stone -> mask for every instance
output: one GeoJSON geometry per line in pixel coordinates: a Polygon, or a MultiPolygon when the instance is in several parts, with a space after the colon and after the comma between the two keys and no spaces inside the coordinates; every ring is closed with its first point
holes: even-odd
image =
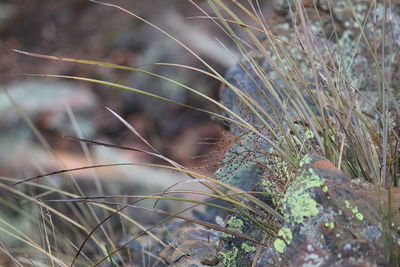
{"type": "MultiPolygon", "coordinates": [[[[298,1],[303,5],[308,25],[306,29],[311,43],[305,38],[295,0],[273,0],[275,15],[269,21],[268,26],[272,33],[280,39],[266,39],[264,43],[266,50],[264,54],[253,52],[226,73],[227,85],[223,86],[220,92],[221,103],[234,112],[278,145],[288,131],[284,119],[303,120],[291,109],[299,98],[290,85],[297,86],[306,102],[316,116],[321,116],[313,99],[318,95],[316,81],[320,90],[326,90],[328,75],[337,88],[350,88],[345,92],[339,91],[340,97],[348,101],[342,101],[349,106],[354,98],[357,112],[363,113],[374,124],[378,123],[379,100],[377,90],[380,76],[376,69],[375,59],[370,52],[370,43],[373,38],[381,47],[384,39],[387,52],[383,58],[378,54],[376,61],[386,63],[382,72],[389,82],[393,96],[389,102],[391,110],[398,104],[400,90],[399,75],[400,28],[396,22],[400,20],[400,4],[394,3],[388,7],[386,21],[383,15],[385,8],[378,2],[367,17],[370,1],[366,0],[345,1],[310,0],[298,1]],[[238,95],[251,97],[262,110],[258,117],[238,95]],[[326,72],[318,61],[321,57],[329,67],[340,70],[340,75],[331,70],[326,72]],[[270,118],[279,124],[278,137],[272,137],[268,128],[278,129],[270,118]],[[251,62],[256,62],[266,78],[260,78],[251,62]],[[386,36],[374,26],[383,24],[386,28],[386,36]],[[364,36],[360,34],[359,23],[365,23],[364,36]],[[283,51],[278,57],[272,45],[283,51]],[[316,79],[315,72],[319,75],[316,79]]],[[[294,177],[292,169],[278,160],[274,165],[267,163],[274,160],[274,151],[270,143],[247,130],[230,123],[230,129],[238,138],[227,153],[216,176],[222,181],[246,191],[257,190],[267,192],[263,201],[272,207],[281,206],[285,218],[276,240],[265,240],[272,246],[264,250],[258,260],[258,266],[303,266],[309,265],[334,266],[348,266],[388,265],[384,256],[383,237],[396,237],[395,233],[384,233],[380,224],[381,216],[374,186],[365,182],[355,184],[328,161],[316,155],[299,154],[299,159],[304,156],[300,173],[294,177]]],[[[222,236],[219,243],[219,251],[228,266],[250,265],[256,254],[245,251],[241,246],[245,241],[222,236]]],[[[304,138],[296,143],[319,150],[305,126],[302,134],[304,138]]],[[[242,234],[258,236],[260,242],[263,235],[245,219],[242,234]]],[[[223,217],[226,228],[230,217],[223,213],[210,213],[207,206],[206,215],[223,217]]],[[[334,119],[336,104],[334,100],[327,103],[332,111],[326,115],[334,119]]],[[[394,194],[393,206],[398,208],[398,195],[394,194]]],[[[231,114],[225,113],[231,120],[236,118],[231,114]]],[[[399,120],[393,116],[394,123],[399,120]]]]}
{"type": "Polygon", "coordinates": [[[175,241],[161,251],[160,255],[169,266],[181,267],[190,266],[196,267],[209,266],[222,266],[218,257],[216,249],[216,235],[213,231],[199,228],[183,228],[178,231],[175,241]]]}
{"type": "MultiPolygon", "coordinates": [[[[258,266],[277,266],[268,262],[281,262],[286,266],[390,266],[385,257],[385,239],[389,238],[389,242],[395,243],[397,239],[397,234],[394,228],[386,236],[381,224],[381,218],[379,205],[374,186],[358,183],[354,183],[335,168],[333,164],[322,157],[317,155],[306,155],[302,160],[300,169],[296,178],[285,194],[283,205],[284,223],[274,243],[274,249],[265,249],[258,261],[258,266]]],[[[400,201],[398,194],[394,193],[392,197],[393,207],[391,211],[392,216],[396,216],[400,201]]],[[[382,200],[387,201],[387,191],[382,189],[382,200]]],[[[382,207],[386,207],[385,201],[382,207]]]]}

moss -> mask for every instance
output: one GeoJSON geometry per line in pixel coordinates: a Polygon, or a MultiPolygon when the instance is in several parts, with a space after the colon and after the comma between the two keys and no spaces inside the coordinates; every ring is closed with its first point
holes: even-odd
{"type": "Polygon", "coordinates": [[[282,239],[278,238],[279,239],[276,239],[274,243],[274,247],[279,253],[283,253],[287,245],[286,244],[282,239]]]}
{"type": "MultiPolygon", "coordinates": [[[[290,218],[295,223],[302,223],[304,220],[304,218],[315,216],[319,213],[318,203],[311,197],[310,193],[310,189],[323,186],[324,182],[324,179],[320,178],[315,171],[311,167],[307,170],[303,170],[301,174],[297,178],[286,194],[284,202],[284,209],[287,213],[284,218],[290,218]]],[[[306,156],[302,161],[304,166],[305,162],[311,162],[311,158],[306,156]]]]}
{"type": "Polygon", "coordinates": [[[232,247],[234,248],[230,251],[226,252],[219,252],[219,255],[225,267],[236,267],[236,260],[238,255],[238,251],[239,251],[237,247],[232,247]]]}
{"type": "Polygon", "coordinates": [[[242,243],[241,248],[247,253],[253,252],[257,249],[255,248],[257,247],[249,245],[246,243],[242,243]]]}

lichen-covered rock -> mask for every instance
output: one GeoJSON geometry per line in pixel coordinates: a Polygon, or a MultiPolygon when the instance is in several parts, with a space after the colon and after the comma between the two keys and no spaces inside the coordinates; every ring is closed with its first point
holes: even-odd
{"type": "MultiPolygon", "coordinates": [[[[257,138],[254,134],[251,133],[247,134],[243,134],[241,137],[234,140],[232,145],[225,154],[220,167],[215,173],[217,178],[221,181],[225,183],[238,188],[244,191],[263,191],[263,184],[264,164],[267,160],[267,156],[265,153],[261,153],[265,148],[257,146],[261,143],[256,141],[257,138]]],[[[206,208],[206,212],[202,213],[195,211],[193,212],[197,218],[210,223],[215,223],[218,217],[222,220],[225,216],[225,212],[219,208],[208,206],[206,208]]],[[[219,199],[214,199],[209,201],[210,203],[229,208],[233,206],[226,201],[219,199]]]]}
{"type": "MultiPolygon", "coordinates": [[[[287,191],[283,201],[284,222],[273,244],[273,248],[266,249],[258,261],[259,266],[276,266],[281,264],[288,266],[389,266],[384,254],[385,242],[395,243],[398,237],[394,229],[385,235],[382,229],[379,202],[376,198],[376,194],[374,186],[364,183],[360,184],[353,183],[324,158],[316,155],[306,155],[301,162],[301,168],[294,182],[287,191]]],[[[392,198],[393,205],[392,212],[398,211],[399,203],[397,195],[392,198]]],[[[387,200],[387,194],[382,188],[382,200],[387,200]]]]}
{"type": "MultiPolygon", "coordinates": [[[[314,101],[316,94],[326,91],[329,77],[331,88],[338,88],[337,93],[345,105],[356,99],[355,110],[372,119],[381,116],[379,112],[378,89],[384,76],[394,96],[391,105],[395,105],[400,91],[399,77],[400,73],[400,3],[385,7],[379,1],[373,6],[369,0],[346,1],[312,0],[297,1],[293,0],[274,0],[275,17],[269,21],[268,28],[275,37],[265,39],[266,52],[262,55],[254,53],[229,70],[226,76],[227,84],[221,91],[221,103],[248,122],[278,146],[282,141],[280,137],[288,134],[285,119],[302,120],[291,109],[301,96],[293,94],[295,85],[300,89],[300,94],[316,116],[321,116],[314,101]],[[304,4],[305,23],[301,18],[295,2],[304,4]],[[267,127],[277,128],[271,118],[279,125],[278,136],[272,136],[267,127]],[[249,96],[258,103],[249,105],[242,100],[242,96],[249,96]],[[255,70],[253,63],[258,62],[259,69],[255,70]],[[386,51],[383,56],[375,51],[386,51]],[[257,116],[251,109],[259,111],[257,116]],[[262,78],[257,74],[263,72],[262,78]]],[[[246,191],[257,190],[265,192],[267,197],[263,200],[273,207],[281,207],[285,220],[270,248],[264,250],[258,260],[258,266],[365,266],[372,265],[381,266],[387,264],[384,254],[384,240],[393,240],[397,237],[395,232],[386,233],[382,230],[380,208],[374,189],[364,183],[357,185],[323,158],[314,155],[305,157],[301,163],[301,171],[293,181],[293,171],[278,160],[274,166],[269,163],[274,160],[273,146],[263,138],[231,123],[230,129],[238,138],[227,154],[217,175],[220,180],[246,191]]],[[[251,245],[232,237],[222,236],[219,240],[219,252],[226,266],[250,265],[256,253],[243,248],[242,244],[251,245]]],[[[247,236],[256,235],[259,242],[263,234],[246,219],[238,217],[246,226],[239,230],[247,236]]],[[[337,109],[335,98],[326,93],[329,118],[343,110],[337,109]]],[[[306,146],[314,140],[304,128],[302,134],[304,138],[293,142],[299,146],[306,146]]],[[[228,228],[231,217],[226,217],[223,224],[228,228]]],[[[222,216],[226,214],[208,212],[212,216],[222,216]]],[[[232,114],[225,114],[231,119],[236,119],[232,114]]],[[[299,154],[299,160],[303,156],[304,152],[299,154]]]]}
{"type": "MultiPolygon", "coordinates": [[[[257,75],[251,66],[249,59],[245,59],[239,64],[231,68],[226,75],[227,82],[242,94],[253,98],[263,110],[257,116],[232,88],[224,87],[221,91],[221,103],[251,124],[272,142],[278,144],[282,141],[271,135],[266,123],[273,129],[277,128],[266,114],[272,117],[285,130],[284,114],[289,114],[293,122],[299,119],[290,108],[290,99],[298,99],[287,85],[294,85],[288,81],[295,75],[304,99],[315,114],[319,115],[318,109],[313,99],[315,90],[312,85],[315,81],[315,72],[320,73],[319,84],[323,88],[325,82],[323,76],[327,74],[319,61],[325,59],[326,65],[337,70],[330,73],[334,83],[340,84],[346,80],[351,91],[357,99],[356,108],[373,121],[379,117],[379,99],[377,90],[380,76],[376,63],[384,62],[382,72],[389,82],[394,96],[391,106],[398,105],[395,99],[400,97],[400,85],[398,81],[400,74],[400,25],[400,4],[393,4],[386,9],[379,3],[369,10],[370,0],[346,1],[308,0],[300,1],[304,6],[304,12],[307,17],[308,27],[312,48],[302,49],[307,43],[303,38],[306,34],[298,31],[304,31],[298,15],[293,15],[296,10],[295,0],[274,0],[275,17],[269,21],[269,28],[280,40],[273,39],[265,42],[267,57],[254,53],[252,61],[257,63],[264,73],[266,80],[257,75]],[[372,56],[371,43],[380,45],[377,49],[382,49],[385,43],[385,56],[380,59],[380,53],[376,56],[372,56]],[[275,41],[284,52],[279,55],[271,48],[275,41]],[[365,25],[362,36],[359,24],[365,25]],[[385,35],[381,33],[383,24],[385,24],[385,35]],[[275,93],[271,93],[271,85],[275,93]],[[284,107],[279,103],[286,103],[284,107]],[[305,81],[309,84],[304,87],[305,81]]],[[[271,144],[261,137],[231,123],[230,126],[233,133],[238,136],[238,141],[227,154],[217,175],[223,181],[246,190],[265,182],[260,178],[267,169],[272,170],[266,163],[268,159],[267,152],[273,152],[271,144]]],[[[332,103],[327,103],[334,111],[336,103],[334,98],[332,103]]],[[[396,123],[400,118],[392,117],[390,123],[396,123]]],[[[285,192],[275,190],[274,194],[280,195],[285,192]]],[[[232,114],[226,114],[230,119],[236,119],[232,114]]],[[[351,96],[344,95],[340,97],[350,99],[351,96]]],[[[273,181],[267,181],[268,185],[273,181]]]]}
{"type": "MultiPolygon", "coordinates": [[[[227,267],[231,267],[250,266],[253,259],[256,253],[257,248],[256,244],[254,244],[248,241],[244,241],[242,238],[233,236],[233,235],[222,233],[219,238],[218,243],[218,254],[223,264],[227,267]]],[[[254,240],[260,241],[264,235],[263,231],[256,225],[251,221],[240,216],[236,215],[231,215],[233,216],[229,216],[225,223],[227,229],[243,234],[249,237],[254,240]]]]}
{"type": "MultiPolygon", "coordinates": [[[[349,91],[356,92],[361,111],[372,114],[377,105],[379,83],[383,74],[394,96],[393,100],[400,99],[400,23],[400,3],[395,3],[385,8],[381,2],[370,8],[371,2],[367,0],[346,1],[308,0],[300,1],[304,6],[304,12],[308,25],[304,28],[296,11],[295,0],[277,0],[273,3],[277,14],[268,23],[269,29],[279,40],[273,38],[265,41],[267,57],[254,53],[254,59],[262,70],[267,80],[262,80],[250,65],[250,60],[245,59],[238,65],[231,68],[226,75],[226,80],[242,92],[252,97],[270,116],[283,116],[281,106],[278,100],[284,102],[293,97],[291,80],[294,76],[298,87],[304,91],[303,96],[311,107],[315,106],[310,95],[305,92],[305,83],[312,84],[316,82],[316,71],[320,75],[318,79],[321,87],[325,87],[327,74],[331,77],[333,83],[339,84],[346,81],[349,91]],[[320,60],[325,61],[325,65],[332,71],[327,73],[320,60]],[[274,88],[276,94],[272,94],[266,83],[274,88]],[[309,36],[311,40],[307,41],[305,36],[309,36]],[[272,45],[280,49],[272,49],[272,45]]],[[[265,127],[260,120],[232,90],[226,87],[221,92],[221,102],[265,134],[265,127]]],[[[233,132],[239,135],[246,131],[231,124],[233,132]]],[[[269,122],[268,118],[260,112],[265,121],[269,122]]],[[[233,115],[227,115],[233,120],[233,115]]],[[[393,101],[392,105],[399,104],[393,101]]]]}

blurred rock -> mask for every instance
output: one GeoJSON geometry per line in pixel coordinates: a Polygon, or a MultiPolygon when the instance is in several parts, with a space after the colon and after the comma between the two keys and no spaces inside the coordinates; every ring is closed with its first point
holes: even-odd
{"type": "MultiPolygon", "coordinates": [[[[93,109],[97,106],[98,102],[96,95],[92,93],[89,89],[75,83],[62,80],[46,81],[37,78],[29,80],[14,82],[5,86],[16,103],[24,111],[33,119],[40,114],[49,114],[56,116],[57,114],[65,112],[65,108],[68,104],[73,111],[87,111],[93,109]]],[[[12,105],[6,95],[3,92],[0,96],[0,107],[1,119],[2,123],[4,120],[13,121],[17,120],[19,116],[15,111],[12,105]]]]}
{"type": "Polygon", "coordinates": [[[13,16],[14,11],[15,13],[15,9],[12,5],[8,4],[0,3],[0,23],[8,19],[13,16]]]}

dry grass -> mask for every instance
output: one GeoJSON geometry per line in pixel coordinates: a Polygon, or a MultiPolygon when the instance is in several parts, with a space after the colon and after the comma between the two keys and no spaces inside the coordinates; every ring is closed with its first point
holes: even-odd
{"type": "MultiPolygon", "coordinates": [[[[305,8],[301,1],[294,1],[291,11],[295,40],[287,40],[272,33],[260,10],[257,1],[242,4],[237,1],[231,1],[242,13],[236,14],[223,0],[208,0],[213,14],[209,14],[191,1],[195,7],[230,36],[245,60],[239,62],[245,71],[255,74],[258,80],[260,93],[266,98],[262,101],[254,98],[225,79],[191,49],[160,28],[131,12],[113,4],[102,4],[140,20],[164,34],[204,64],[206,71],[185,66],[165,63],[171,67],[186,68],[214,78],[229,87],[234,93],[238,104],[255,119],[251,121],[246,120],[244,114],[237,114],[222,104],[188,86],[159,75],[134,68],[95,61],[55,57],[16,51],[30,56],[144,73],[173,83],[215,105],[221,109],[223,115],[183,104],[121,84],[81,77],[39,74],[30,76],[79,80],[113,87],[145,95],[210,114],[255,136],[254,147],[258,144],[268,144],[270,151],[249,150],[249,160],[257,160],[252,155],[263,153],[278,160],[264,167],[274,169],[273,164],[284,164],[286,170],[277,174],[269,181],[275,185],[277,202],[290,184],[293,171],[298,167],[300,156],[316,150],[330,160],[349,177],[359,177],[375,185],[377,196],[381,198],[381,189],[399,185],[399,145],[398,126],[391,118],[400,118],[397,102],[392,109],[393,90],[391,80],[393,67],[387,59],[396,54],[396,50],[391,48],[391,42],[386,23],[382,23],[371,30],[356,14],[356,7],[348,0],[348,8],[353,13],[356,26],[355,45],[350,52],[340,45],[334,48],[326,45],[330,39],[340,39],[335,20],[332,16],[333,32],[317,34],[312,31],[315,18],[310,18],[308,12],[314,8],[305,8]],[[365,74],[372,77],[378,98],[376,105],[370,105],[370,111],[367,115],[361,108],[362,103],[370,103],[369,92],[363,91],[360,79],[355,79],[352,72],[356,56],[362,47],[373,63],[375,72],[365,74]],[[381,31],[387,38],[370,40],[374,32],[381,31]],[[268,72],[263,65],[266,61],[271,68],[268,72]],[[311,141],[302,144],[306,134],[311,141]],[[244,22],[244,17],[253,23],[249,25],[244,22]],[[293,56],[300,55],[301,62],[293,56]],[[263,102],[268,103],[268,110],[263,102]]],[[[174,214],[159,209],[139,207],[138,203],[146,199],[159,199],[193,203],[192,208],[209,203],[168,196],[175,191],[146,196],[115,196],[103,197],[101,185],[98,184],[99,197],[91,198],[86,196],[71,175],[73,170],[64,170],[50,175],[63,175],[72,184],[67,189],[61,189],[40,182],[41,175],[24,181],[2,176],[0,186],[10,197],[3,203],[28,225],[16,226],[2,219],[0,223],[0,231],[18,241],[16,246],[3,243],[0,249],[12,258],[16,265],[43,264],[52,266],[85,265],[97,265],[112,258],[120,260],[122,265],[128,264],[118,254],[131,242],[142,235],[147,234],[162,245],[166,244],[150,231],[157,226],[174,217],[182,218],[262,245],[261,243],[235,232],[188,218],[181,215],[184,210],[174,214]],[[132,219],[126,211],[132,208],[144,209],[149,212],[163,214],[164,218],[155,225],[147,227],[132,219]],[[115,221],[120,221],[126,235],[133,228],[138,234],[121,245],[113,228],[115,221]],[[47,202],[41,199],[60,199],[64,201],[47,202]],[[24,185],[13,186],[13,182],[24,185]],[[22,205],[16,205],[17,201],[22,201],[22,205]],[[30,227],[32,234],[26,234],[30,227]]],[[[235,209],[220,208],[247,218],[252,221],[270,236],[274,235],[275,227],[268,224],[273,216],[275,224],[282,220],[282,215],[257,197],[257,193],[249,193],[209,177],[193,172],[163,156],[139,135],[149,151],[135,150],[165,160],[165,165],[146,165],[179,172],[211,189],[211,193],[201,193],[217,199],[221,198],[233,204],[235,209]]],[[[394,264],[398,262],[398,246],[389,235],[393,227],[398,228],[397,218],[393,218],[388,207],[381,207],[382,224],[386,237],[386,250],[388,259],[394,264]]],[[[114,112],[113,114],[137,136],[135,129],[114,112]]],[[[47,150],[51,150],[34,126],[30,125],[47,150]]],[[[385,16],[389,6],[386,0],[383,9],[385,16]]],[[[84,140],[80,141],[97,145],[109,145],[84,140]]],[[[368,18],[375,4],[371,2],[368,18]]],[[[107,166],[86,166],[85,168],[98,168],[107,166]]],[[[21,112],[29,125],[28,117],[21,112]]]]}

